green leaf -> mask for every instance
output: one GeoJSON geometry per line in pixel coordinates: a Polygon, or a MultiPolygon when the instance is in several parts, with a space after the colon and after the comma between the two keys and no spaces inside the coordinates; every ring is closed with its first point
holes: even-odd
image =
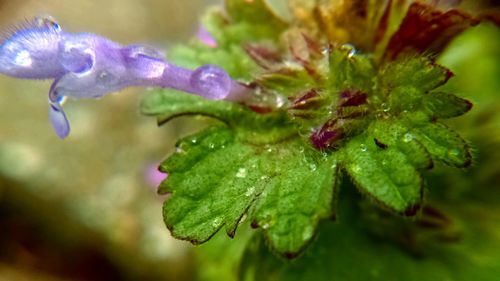
{"type": "Polygon", "coordinates": [[[241,47],[236,45],[230,45],[223,48],[213,48],[197,43],[193,43],[187,46],[179,45],[171,49],[169,53],[169,59],[174,63],[189,68],[193,69],[205,64],[213,64],[221,67],[230,74],[230,76],[234,79],[245,81],[251,81],[253,76],[258,72],[258,67],[255,63],[241,47]]]}
{"type": "Polygon", "coordinates": [[[262,146],[246,142],[226,126],[213,126],[195,135],[182,140],[177,144],[177,151],[161,164],[161,170],[169,174],[168,178],[162,183],[159,192],[163,193],[172,192],[172,196],[164,204],[164,216],[166,224],[174,236],[196,244],[206,241],[222,227],[229,236],[234,236],[237,227],[246,214],[255,226],[260,226],[264,231],[272,247],[279,253],[289,257],[297,255],[313,238],[318,221],[323,218],[332,216],[332,202],[337,169],[335,160],[312,150],[304,156],[305,145],[297,138],[262,146]]]}
{"type": "MultiPolygon", "coordinates": [[[[281,260],[270,254],[262,238],[256,234],[248,245],[240,266],[240,275],[238,280],[251,281],[296,281],[311,280],[320,281],[339,280],[362,281],[395,281],[400,280],[411,281],[428,280],[470,281],[475,280],[494,281],[498,279],[500,260],[500,240],[498,234],[500,227],[500,211],[497,203],[484,206],[484,202],[474,202],[465,199],[459,206],[455,204],[444,204],[437,205],[447,211],[448,221],[444,229],[429,229],[411,221],[403,220],[384,214],[371,220],[374,210],[358,209],[354,203],[360,199],[342,192],[341,197],[347,200],[340,200],[339,215],[342,219],[335,223],[325,223],[320,225],[320,233],[318,239],[302,257],[292,263],[281,260]],[[375,233],[370,224],[370,219],[375,227],[381,229],[382,233],[375,233]]],[[[342,186],[341,191],[348,191],[350,186],[342,186]]]]}
{"type": "Polygon", "coordinates": [[[422,93],[422,94],[444,84],[451,78],[452,74],[449,70],[439,65],[434,63],[427,58],[423,57],[418,57],[405,60],[400,60],[386,64],[379,74],[380,82],[384,88],[390,89],[400,87],[409,87],[418,88],[422,93]]]}
{"type": "Polygon", "coordinates": [[[279,111],[266,114],[258,114],[239,104],[225,101],[208,100],[202,97],[171,90],[157,90],[148,94],[142,99],[141,110],[143,114],[157,116],[160,125],[176,117],[184,115],[199,115],[211,117],[225,123],[235,131],[242,138],[246,138],[249,143],[258,144],[264,144],[277,142],[298,134],[285,112],[279,111]]]}
{"type": "Polygon", "coordinates": [[[278,30],[286,28],[287,24],[275,14],[269,5],[263,0],[243,1],[245,0],[225,0],[225,6],[228,13],[232,20],[236,22],[247,22],[255,24],[259,24],[266,23],[270,29],[278,30]]]}
{"type": "Polygon", "coordinates": [[[355,55],[355,49],[347,45],[339,48],[332,49],[329,56],[329,62],[328,87],[334,91],[333,95],[337,95],[340,91],[348,89],[360,90],[365,93],[371,93],[373,86],[373,78],[375,75],[375,70],[374,66],[369,58],[362,55],[355,55]]]}
{"type": "Polygon", "coordinates": [[[428,123],[420,125],[416,125],[411,128],[411,137],[413,137],[423,145],[435,159],[439,160],[448,165],[462,168],[470,166],[472,162],[472,156],[469,145],[458,134],[447,127],[443,124],[435,122],[437,123],[428,123]]]}
{"type": "Polygon", "coordinates": [[[469,111],[472,107],[472,103],[469,101],[452,94],[441,92],[432,92],[425,96],[424,95],[423,104],[424,108],[430,113],[433,118],[440,119],[457,117],[462,115],[469,111]]]}
{"type": "Polygon", "coordinates": [[[401,60],[386,64],[380,71],[378,75],[378,88],[382,97],[387,97],[387,107],[393,112],[397,113],[401,111],[408,110],[413,111],[419,108],[426,93],[444,84],[452,75],[450,71],[445,68],[434,63],[426,58],[421,57],[404,60],[401,60]]]}
{"type": "Polygon", "coordinates": [[[384,206],[401,214],[414,215],[416,210],[419,208],[422,201],[423,191],[422,180],[420,175],[414,166],[411,159],[395,146],[390,145],[386,147],[382,148],[369,136],[364,134],[356,137],[349,142],[343,150],[344,157],[343,162],[345,168],[358,188],[372,199],[380,203],[384,206]]]}
{"type": "Polygon", "coordinates": [[[232,122],[237,118],[252,118],[253,113],[244,107],[238,104],[230,102],[209,100],[199,96],[188,94],[173,90],[158,90],[147,94],[142,100],[140,108],[143,114],[157,116],[160,124],[167,122],[174,118],[185,115],[199,115],[208,116],[226,122],[232,122]]]}

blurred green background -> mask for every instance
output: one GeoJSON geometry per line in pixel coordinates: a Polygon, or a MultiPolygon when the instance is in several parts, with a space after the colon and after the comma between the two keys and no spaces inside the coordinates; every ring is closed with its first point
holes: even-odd
{"type": "MultiPolygon", "coordinates": [[[[162,198],[155,194],[154,166],[172,151],[176,139],[193,131],[196,125],[188,120],[178,120],[158,129],[154,119],[141,116],[138,111],[139,96],[146,89],[129,89],[99,100],[69,101],[65,106],[73,130],[69,138],[63,141],[58,139],[47,120],[47,94],[49,82],[17,80],[1,76],[0,84],[0,281],[42,280],[231,280],[248,231],[241,231],[233,241],[219,236],[208,245],[197,249],[197,254],[188,243],[174,240],[164,226],[161,215],[162,198]]],[[[493,194],[499,194],[500,176],[500,113],[500,31],[492,25],[486,24],[470,30],[454,42],[440,60],[458,75],[447,86],[449,90],[472,100],[476,106],[472,112],[449,123],[476,146],[476,162],[468,172],[442,169],[432,174],[431,184],[454,187],[454,189],[442,188],[453,196],[470,193],[477,186],[493,194]]],[[[137,42],[146,43],[167,50],[169,46],[189,39],[197,29],[199,16],[206,6],[220,2],[203,0],[143,0],[71,1],[55,0],[33,1],[0,0],[0,26],[6,27],[37,15],[49,14],[55,17],[65,30],[76,32],[86,31],[100,34],[125,44],[137,42]]]]}

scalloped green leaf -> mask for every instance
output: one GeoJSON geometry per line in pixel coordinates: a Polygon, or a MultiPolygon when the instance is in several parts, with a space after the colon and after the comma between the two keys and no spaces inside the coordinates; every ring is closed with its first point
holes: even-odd
{"type": "Polygon", "coordinates": [[[427,123],[410,128],[412,136],[424,146],[435,159],[439,160],[448,165],[462,168],[470,166],[472,162],[472,155],[469,146],[465,140],[461,138],[458,134],[447,127],[444,124],[436,122],[437,123],[427,123]]]}
{"type": "Polygon", "coordinates": [[[428,92],[444,84],[452,75],[450,71],[443,67],[434,63],[426,58],[415,58],[388,63],[379,73],[378,89],[380,89],[382,96],[387,97],[387,103],[386,107],[393,112],[398,112],[406,110],[413,111],[421,108],[422,100],[428,92]]]}
{"type": "Polygon", "coordinates": [[[343,164],[346,170],[360,191],[366,194],[372,199],[386,207],[400,214],[414,215],[422,203],[423,195],[423,182],[419,173],[415,168],[411,159],[396,147],[390,146],[382,148],[374,142],[372,137],[364,134],[356,137],[349,142],[343,150],[343,164]]]}
{"type": "Polygon", "coordinates": [[[425,57],[417,57],[404,60],[399,60],[394,62],[388,63],[381,69],[379,77],[382,87],[386,89],[391,89],[399,87],[410,87],[417,88],[423,94],[447,82],[453,74],[446,68],[435,63],[425,57]]]}
{"type": "Polygon", "coordinates": [[[394,147],[405,155],[409,162],[417,169],[429,169],[433,167],[433,162],[432,157],[430,154],[420,142],[416,140],[406,125],[402,122],[394,120],[378,120],[373,122],[368,130],[372,137],[375,144],[381,149],[385,149],[389,147],[394,147]]]}
{"type": "Polygon", "coordinates": [[[319,219],[332,216],[332,202],[337,175],[336,163],[334,159],[313,151],[304,155],[305,146],[300,139],[295,138],[269,145],[257,145],[243,141],[231,130],[225,126],[213,126],[178,143],[176,152],[161,164],[161,170],[169,174],[168,178],[160,185],[159,193],[171,192],[172,196],[164,203],[164,216],[166,225],[171,231],[173,236],[197,244],[207,240],[223,227],[231,238],[244,216],[248,216],[254,226],[261,226],[272,247],[280,254],[291,257],[301,252],[314,236],[319,219]]]}
{"type": "Polygon", "coordinates": [[[472,103],[465,99],[459,97],[453,94],[442,92],[432,92],[423,97],[423,106],[429,113],[434,118],[439,119],[443,119],[457,117],[462,115],[469,111],[472,107],[472,103]]]}

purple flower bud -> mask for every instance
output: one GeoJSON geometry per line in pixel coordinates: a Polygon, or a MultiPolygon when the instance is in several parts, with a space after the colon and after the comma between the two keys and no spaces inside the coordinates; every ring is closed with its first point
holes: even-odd
{"type": "Polygon", "coordinates": [[[107,39],[90,33],[82,33],[78,34],[63,32],[57,23],[50,18],[39,18],[14,32],[0,44],[0,73],[18,78],[41,79],[55,79],[49,92],[49,118],[59,137],[63,138],[67,136],[70,130],[69,123],[63,110],[61,101],[64,97],[85,98],[98,98],[110,93],[132,86],[162,87],[175,89],[212,99],[225,99],[233,101],[244,101],[247,92],[247,88],[232,80],[226,72],[217,66],[206,65],[194,70],[179,67],[165,61],[163,55],[154,49],[146,46],[138,45],[123,46],[107,39]]]}
{"type": "Polygon", "coordinates": [[[217,42],[215,38],[211,35],[207,29],[202,26],[200,26],[196,35],[197,39],[204,44],[212,48],[216,48],[217,46],[217,42]]]}

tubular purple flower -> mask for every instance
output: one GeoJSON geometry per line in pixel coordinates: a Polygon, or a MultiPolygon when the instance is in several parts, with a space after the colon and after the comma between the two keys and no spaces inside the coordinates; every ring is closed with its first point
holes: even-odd
{"type": "Polygon", "coordinates": [[[132,86],[162,87],[175,89],[210,99],[221,100],[244,101],[247,88],[232,80],[224,70],[214,65],[206,65],[194,70],[187,69],[168,63],[160,52],[150,47],[139,45],[123,46],[108,39],[91,33],[71,33],[63,32],[59,25],[51,18],[39,18],[17,30],[0,44],[0,73],[17,78],[38,79],[55,79],[49,92],[49,119],[58,136],[62,138],[67,137],[70,131],[70,126],[62,107],[62,102],[66,97],[83,98],[98,98],[110,93],[132,86]]]}

